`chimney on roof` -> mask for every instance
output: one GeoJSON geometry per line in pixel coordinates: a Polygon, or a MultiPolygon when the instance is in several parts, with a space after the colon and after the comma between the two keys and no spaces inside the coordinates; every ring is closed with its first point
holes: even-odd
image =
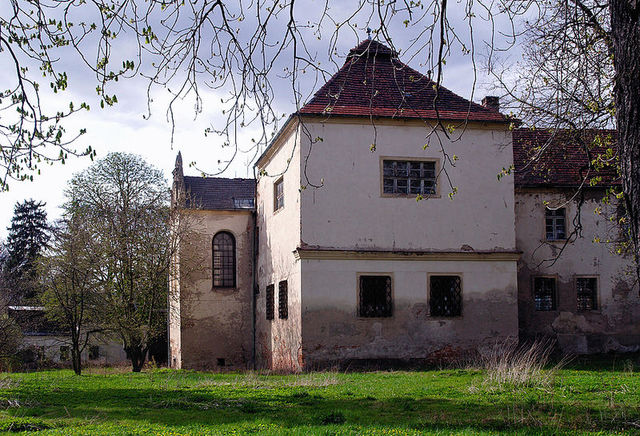
{"type": "Polygon", "coordinates": [[[500,106],[499,97],[497,96],[485,96],[482,100],[482,106],[493,111],[498,112],[500,111],[500,106]]]}

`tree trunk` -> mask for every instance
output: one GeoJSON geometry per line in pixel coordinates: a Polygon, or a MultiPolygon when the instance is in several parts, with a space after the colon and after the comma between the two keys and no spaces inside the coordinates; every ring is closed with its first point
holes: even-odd
{"type": "Polygon", "coordinates": [[[81,375],[82,370],[81,353],[78,344],[72,344],[72,351],[71,349],[72,357],[72,366],[74,371],[76,375],[81,375]]]}
{"type": "Polygon", "coordinates": [[[144,365],[146,357],[147,349],[140,346],[130,346],[125,349],[126,354],[132,363],[132,372],[140,372],[144,365]]]}
{"type": "Polygon", "coordinates": [[[630,220],[631,233],[637,274],[640,280],[640,246],[639,242],[640,218],[640,67],[640,0],[610,0],[611,24],[611,34],[615,75],[614,95],[615,101],[618,136],[617,140],[621,156],[621,167],[623,179],[623,187],[628,216],[630,220]]]}

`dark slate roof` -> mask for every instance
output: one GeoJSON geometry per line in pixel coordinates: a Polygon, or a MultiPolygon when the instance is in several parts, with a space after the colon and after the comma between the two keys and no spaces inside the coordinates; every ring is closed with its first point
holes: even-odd
{"type": "Polygon", "coordinates": [[[605,153],[607,148],[611,146],[615,154],[618,150],[615,144],[616,130],[594,130],[578,131],[535,129],[523,128],[513,130],[513,144],[516,187],[575,187],[580,185],[586,176],[586,187],[595,176],[603,178],[594,186],[605,186],[618,185],[620,181],[616,174],[615,167],[611,165],[587,173],[589,158],[585,146],[589,148],[592,161],[605,153]]]}
{"type": "Polygon", "coordinates": [[[187,207],[192,207],[209,210],[223,210],[254,209],[255,205],[256,179],[200,177],[185,176],[184,180],[187,202],[187,207]]]}
{"type": "Polygon", "coordinates": [[[440,86],[436,113],[434,105],[435,92],[434,88],[435,82],[398,60],[396,52],[377,41],[365,40],[352,50],[343,66],[314,96],[300,111],[301,114],[351,116],[433,119],[458,120],[492,121],[505,122],[506,118],[497,111],[469,101],[440,86]]]}

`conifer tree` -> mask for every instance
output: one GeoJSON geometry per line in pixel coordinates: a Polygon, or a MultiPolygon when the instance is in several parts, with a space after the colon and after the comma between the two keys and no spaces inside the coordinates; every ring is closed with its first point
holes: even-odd
{"type": "Polygon", "coordinates": [[[44,202],[38,202],[30,199],[20,203],[16,203],[7,241],[6,247],[7,251],[7,258],[4,270],[8,281],[14,292],[16,303],[24,303],[35,298],[38,294],[37,289],[36,271],[35,262],[47,246],[49,239],[49,229],[44,202]]]}

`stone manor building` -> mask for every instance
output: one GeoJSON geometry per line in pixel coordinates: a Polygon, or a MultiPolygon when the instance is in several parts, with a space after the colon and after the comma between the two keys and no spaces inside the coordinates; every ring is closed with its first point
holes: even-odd
{"type": "MultiPolygon", "coordinates": [[[[180,154],[175,163],[172,206],[195,223],[175,259],[170,302],[169,343],[171,365],[178,368],[219,369],[264,368],[295,371],[360,361],[426,361],[482,351],[502,341],[551,336],[565,352],[580,353],[637,350],[640,343],[640,299],[628,259],[614,253],[619,230],[609,218],[618,213],[616,206],[600,204],[606,187],[617,181],[605,175],[601,183],[578,190],[585,178],[580,169],[588,162],[576,137],[512,127],[514,122],[500,113],[497,97],[487,97],[477,105],[443,88],[436,89],[428,77],[402,63],[392,49],[368,39],[350,51],[343,67],[296,113],[291,116],[256,163],[256,180],[184,176],[180,154]],[[425,137],[438,123],[445,128],[425,137]]],[[[595,136],[612,136],[614,132],[586,132],[581,140],[592,141],[595,136]]]]}

